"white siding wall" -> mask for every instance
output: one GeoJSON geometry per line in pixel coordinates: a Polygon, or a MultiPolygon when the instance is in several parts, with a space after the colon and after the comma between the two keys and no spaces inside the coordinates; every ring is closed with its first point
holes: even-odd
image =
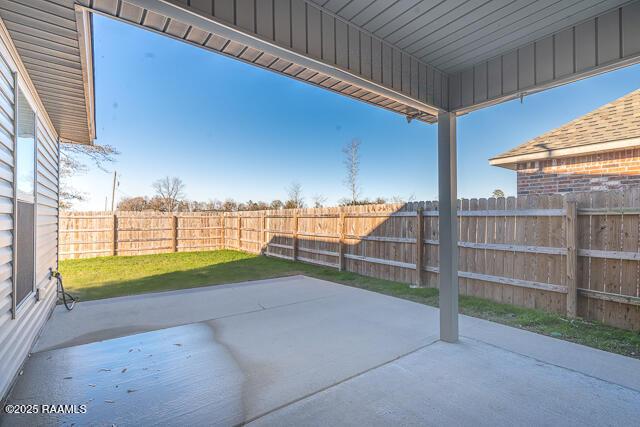
{"type": "Polygon", "coordinates": [[[52,135],[42,121],[38,119],[37,139],[38,143],[37,162],[37,203],[36,266],[36,284],[40,288],[49,286],[49,267],[56,268],[57,264],[58,231],[58,146],[56,138],[52,135]]]}
{"type": "MultiPolygon", "coordinates": [[[[45,112],[36,108],[36,112],[39,119],[37,125],[37,178],[36,285],[40,290],[40,301],[36,301],[35,295],[29,296],[17,311],[15,319],[12,314],[12,262],[13,208],[13,174],[14,118],[15,93],[13,72],[19,69],[16,62],[20,60],[11,54],[11,50],[4,37],[0,39],[0,398],[4,397],[55,304],[56,296],[55,282],[49,279],[49,267],[57,267],[58,190],[58,153],[57,136],[42,118],[46,116],[45,112]]],[[[33,99],[38,95],[28,90],[27,96],[33,99]]],[[[22,80],[27,80],[28,76],[21,75],[22,80]]]]}

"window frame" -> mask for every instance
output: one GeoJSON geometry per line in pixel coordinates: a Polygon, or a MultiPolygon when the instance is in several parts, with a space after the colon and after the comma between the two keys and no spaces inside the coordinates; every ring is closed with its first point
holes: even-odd
{"type": "Polygon", "coordinates": [[[17,71],[14,71],[14,109],[13,164],[13,191],[12,200],[13,204],[12,217],[13,222],[12,237],[12,319],[17,319],[21,317],[27,302],[33,298],[37,298],[37,236],[38,216],[37,209],[38,205],[37,196],[38,156],[38,111],[27,84],[22,79],[17,71]],[[20,91],[28,104],[34,115],[34,145],[33,143],[34,157],[33,182],[34,183],[33,204],[33,262],[33,281],[31,290],[21,301],[17,301],[17,267],[18,263],[17,256],[17,228],[18,222],[17,213],[18,199],[17,181],[18,175],[18,122],[19,108],[18,101],[20,91]]]}

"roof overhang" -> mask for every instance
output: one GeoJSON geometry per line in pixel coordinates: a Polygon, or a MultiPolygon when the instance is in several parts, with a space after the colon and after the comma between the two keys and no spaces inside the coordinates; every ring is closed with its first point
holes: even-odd
{"type": "Polygon", "coordinates": [[[93,62],[91,15],[85,11],[76,9],[73,1],[57,0],[3,0],[0,4],[0,17],[10,36],[10,43],[18,54],[20,65],[27,73],[21,73],[24,79],[30,81],[44,108],[42,114],[46,114],[61,141],[72,143],[91,144],[96,137],[95,120],[93,62]]]}
{"type": "Polygon", "coordinates": [[[640,147],[640,138],[632,138],[627,139],[584,145],[580,146],[541,151],[532,153],[490,159],[489,163],[494,166],[498,166],[510,169],[516,169],[518,164],[525,162],[537,161],[586,155],[597,153],[609,152],[636,148],[640,147]]]}
{"type": "MultiPolygon", "coordinates": [[[[0,22],[0,47],[0,54],[9,58],[19,58],[18,52],[12,42],[8,31],[1,19],[0,22]],[[8,52],[3,51],[2,46],[7,46],[8,52]]],[[[22,62],[18,61],[14,64],[16,70],[18,70],[19,80],[28,87],[30,92],[37,93],[35,87],[28,74],[22,62]]],[[[41,99],[37,96],[32,99],[37,105],[40,110],[44,111],[45,109],[41,99]]],[[[48,115],[46,113],[41,117],[51,129],[55,129],[48,115]]],[[[56,139],[59,135],[55,135],[56,139]]]]}
{"type": "Polygon", "coordinates": [[[585,0],[578,2],[539,1],[535,2],[423,2],[323,0],[279,0],[269,1],[219,0],[191,0],[4,0],[0,5],[0,12],[60,137],[71,142],[90,143],[95,137],[95,122],[91,14],[99,13],[170,37],[215,52],[402,114],[408,118],[433,123],[439,112],[451,111],[462,114],[610,70],[640,62],[640,0],[585,0]]]}
{"type": "Polygon", "coordinates": [[[257,34],[245,31],[211,15],[206,16],[187,6],[160,0],[129,0],[120,4],[116,2],[106,4],[95,2],[92,8],[89,1],[86,10],[123,21],[227,56],[282,74],[394,111],[415,119],[431,123],[436,121],[439,108],[420,98],[385,85],[380,81],[357,74],[352,71],[307,54],[302,54],[257,34]]]}
{"type": "Polygon", "coordinates": [[[640,0],[587,0],[569,3],[555,1],[460,3],[451,1],[432,3],[428,2],[295,0],[218,2],[214,9],[209,1],[165,0],[79,0],[88,9],[171,37],[210,50],[362,100],[423,121],[434,122],[439,111],[453,111],[460,115],[485,107],[640,62],[640,0]]]}
{"type": "Polygon", "coordinates": [[[76,20],[78,32],[78,39],[80,58],[82,69],[82,78],[83,82],[89,139],[91,143],[96,138],[95,117],[95,93],[94,70],[92,16],[90,12],[76,4],[75,9],[76,20]]]}

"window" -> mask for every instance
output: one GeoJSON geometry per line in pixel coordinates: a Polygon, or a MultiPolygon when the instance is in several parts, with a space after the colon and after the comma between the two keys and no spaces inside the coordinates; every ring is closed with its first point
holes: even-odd
{"type": "Polygon", "coordinates": [[[34,264],[35,256],[35,180],[36,116],[22,90],[18,89],[17,99],[17,143],[15,149],[15,167],[14,176],[16,191],[14,227],[14,268],[15,274],[14,283],[16,308],[34,292],[35,278],[34,264]]]}
{"type": "Polygon", "coordinates": [[[34,202],[35,177],[35,115],[22,91],[18,89],[17,148],[17,190],[18,200],[34,202]]]}

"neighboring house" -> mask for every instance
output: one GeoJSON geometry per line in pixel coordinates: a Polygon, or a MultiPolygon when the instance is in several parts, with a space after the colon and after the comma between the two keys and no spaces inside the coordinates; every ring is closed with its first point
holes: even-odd
{"type": "Polygon", "coordinates": [[[93,141],[93,92],[90,37],[81,36],[90,33],[90,21],[81,13],[77,24],[72,0],[65,7],[45,2],[36,2],[45,9],[31,8],[28,2],[19,3],[2,0],[0,4],[0,399],[5,395],[55,305],[56,299],[56,284],[50,275],[50,269],[57,269],[59,184],[59,141],[88,144],[93,141]],[[43,22],[47,10],[55,16],[56,25],[43,22]]]}
{"type": "Polygon", "coordinates": [[[568,123],[561,127],[546,133],[511,150],[490,159],[490,164],[517,171],[517,195],[580,192],[584,191],[621,189],[631,186],[640,186],[640,89],[639,89],[568,123]]]}

